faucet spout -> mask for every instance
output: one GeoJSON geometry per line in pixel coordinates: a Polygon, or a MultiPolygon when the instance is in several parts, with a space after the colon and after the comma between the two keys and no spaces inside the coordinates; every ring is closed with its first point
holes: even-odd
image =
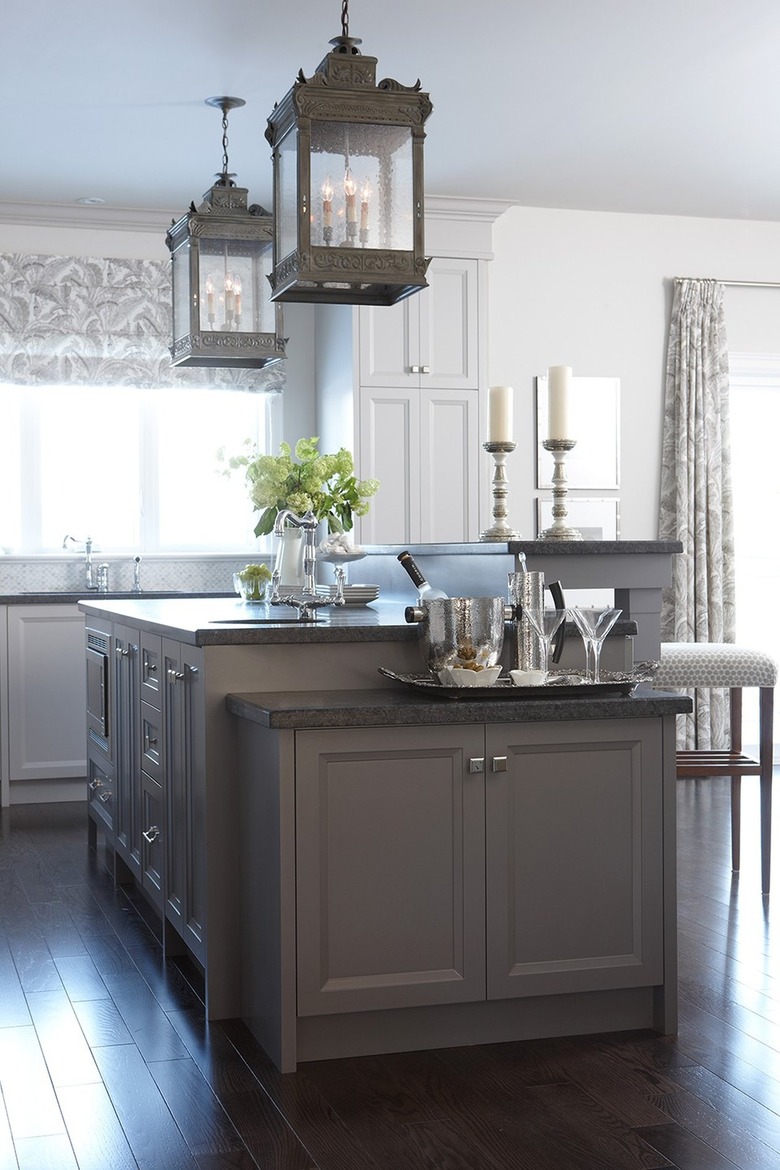
{"type": "Polygon", "coordinates": [[[84,544],[85,560],[85,587],[89,590],[94,590],[98,587],[93,578],[92,551],[93,542],[91,537],[87,536],[85,540],[82,541],[70,535],[65,535],[62,546],[67,549],[69,542],[75,545],[84,544]]]}
{"type": "Polygon", "coordinates": [[[274,526],[274,535],[280,538],[285,525],[303,529],[305,534],[304,555],[304,582],[301,594],[297,597],[288,596],[282,597],[279,593],[279,570],[275,568],[272,578],[273,585],[270,601],[272,605],[286,604],[298,609],[302,619],[315,619],[317,609],[331,604],[344,605],[342,588],[335,599],[324,599],[317,596],[315,579],[317,518],[310,509],[302,515],[296,514],[289,509],[282,509],[277,515],[274,526]]]}

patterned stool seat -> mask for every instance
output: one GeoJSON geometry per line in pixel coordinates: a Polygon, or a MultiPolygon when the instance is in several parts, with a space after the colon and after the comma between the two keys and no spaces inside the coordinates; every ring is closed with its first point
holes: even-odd
{"type": "Polygon", "coordinates": [[[773,747],[773,701],[778,669],[775,660],[764,651],[723,643],[662,643],[659,668],[654,679],[654,686],[659,689],[725,688],[730,691],[730,746],[722,750],[686,750],[677,752],[677,777],[681,778],[731,776],[731,812],[732,868],[738,872],[740,864],[740,804],[742,775],[758,775],[760,779],[761,862],[762,892],[769,893],[771,857],[771,814],[773,747]],[[760,740],[758,760],[742,754],[742,690],[745,686],[759,688],[760,740]]]}
{"type": "Polygon", "coordinates": [[[726,643],[662,643],[660,665],[653,682],[657,688],[672,689],[698,687],[708,688],[757,687],[775,687],[777,679],[777,664],[766,652],[726,643]]]}

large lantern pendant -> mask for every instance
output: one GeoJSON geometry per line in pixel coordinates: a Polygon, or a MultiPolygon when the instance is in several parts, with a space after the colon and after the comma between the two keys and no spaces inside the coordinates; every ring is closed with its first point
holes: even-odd
{"type": "Polygon", "coordinates": [[[427,286],[424,246],[423,169],[424,124],[433,107],[418,83],[409,88],[387,78],[376,85],[376,58],[363,56],[357,47],[362,42],[348,36],[347,0],[342,1],[342,35],[329,42],[334,46],[309,80],[301,72],[295,84],[270,115],[266,135],[273,151],[274,187],[274,259],[271,280],[273,301],[390,305],[427,286]]]}
{"type": "Polygon", "coordinates": [[[177,366],[263,368],[286,357],[280,308],[271,303],[269,282],[273,247],[273,217],[258,205],[247,206],[248,189],[238,187],[228,170],[227,147],[227,111],[245,104],[241,98],[219,97],[206,99],[208,104],[223,109],[223,169],[197,209],[192,204],[190,210],[170,227],[165,240],[172,254],[173,324],[172,364],[177,366]]]}

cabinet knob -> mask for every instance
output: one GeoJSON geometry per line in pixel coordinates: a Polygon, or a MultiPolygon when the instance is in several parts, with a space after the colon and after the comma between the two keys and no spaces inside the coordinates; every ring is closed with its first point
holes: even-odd
{"type": "Polygon", "coordinates": [[[94,791],[98,789],[102,785],[102,781],[100,778],[96,778],[89,782],[89,788],[94,791]]]}
{"type": "Polygon", "coordinates": [[[122,648],[121,646],[115,646],[115,652],[116,656],[129,656],[130,651],[126,648],[122,648]]]}
{"type": "Polygon", "coordinates": [[[98,795],[98,799],[104,804],[108,802],[111,798],[111,792],[103,792],[98,795]]]}
{"type": "Polygon", "coordinates": [[[160,837],[160,829],[156,826],[152,826],[148,829],[143,831],[142,835],[149,845],[153,843],[160,837]]]}
{"type": "Polygon", "coordinates": [[[145,668],[148,673],[156,673],[157,669],[158,669],[157,664],[149,661],[145,662],[145,668]]]}
{"type": "Polygon", "coordinates": [[[484,758],[470,758],[468,762],[468,769],[469,773],[484,773],[485,769],[485,762],[484,758]]]}
{"type": "Polygon", "coordinates": [[[506,772],[508,769],[508,758],[505,756],[498,756],[492,758],[491,764],[493,772],[506,772]]]}
{"type": "Polygon", "coordinates": [[[412,365],[410,368],[410,372],[413,373],[419,374],[421,371],[421,367],[418,365],[412,365]]]}
{"type": "Polygon", "coordinates": [[[155,746],[158,742],[158,738],[150,735],[146,733],[145,738],[144,750],[148,751],[151,746],[155,746]]]}
{"type": "Polygon", "coordinates": [[[430,371],[430,366],[424,365],[420,367],[420,372],[424,374],[430,374],[431,370],[430,371]]]}
{"type": "Polygon", "coordinates": [[[179,672],[172,668],[167,669],[167,676],[169,680],[172,684],[183,680],[184,676],[183,672],[179,672]]]}

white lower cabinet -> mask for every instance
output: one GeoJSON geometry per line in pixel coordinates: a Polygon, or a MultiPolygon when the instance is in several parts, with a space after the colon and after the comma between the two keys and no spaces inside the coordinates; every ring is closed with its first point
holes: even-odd
{"type": "Polygon", "coordinates": [[[86,687],[84,669],[84,618],[75,605],[13,605],[7,607],[7,752],[4,756],[8,782],[54,780],[84,777],[87,773],[85,742],[86,687]]]}
{"type": "Polygon", "coordinates": [[[301,1016],[645,986],[663,982],[663,917],[661,740],[660,721],[623,720],[565,723],[296,732],[296,818],[297,1012],[301,1016]]]}

